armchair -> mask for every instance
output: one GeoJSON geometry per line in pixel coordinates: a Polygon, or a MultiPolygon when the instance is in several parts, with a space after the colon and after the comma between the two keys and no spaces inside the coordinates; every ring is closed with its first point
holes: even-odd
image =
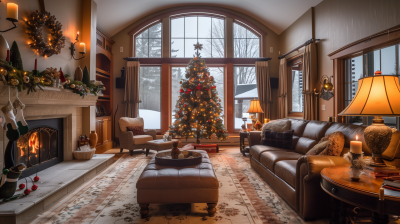
{"type": "Polygon", "coordinates": [[[155,140],[156,138],[156,130],[152,129],[145,129],[143,135],[133,135],[133,131],[128,131],[127,127],[136,126],[144,126],[144,123],[143,118],[137,117],[139,118],[135,118],[121,117],[118,122],[120,130],[121,130],[120,137],[120,153],[121,151],[122,153],[123,149],[128,149],[130,153],[130,155],[133,155],[133,150],[135,149],[139,149],[146,150],[148,152],[149,149],[146,148],[146,143],[149,141],[155,140]]]}

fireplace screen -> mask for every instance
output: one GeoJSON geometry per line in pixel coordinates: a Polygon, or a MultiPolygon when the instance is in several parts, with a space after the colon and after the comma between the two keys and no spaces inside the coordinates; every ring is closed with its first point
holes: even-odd
{"type": "Polygon", "coordinates": [[[58,157],[58,130],[46,127],[41,127],[30,130],[27,134],[20,137],[17,142],[16,156],[17,160],[17,164],[22,163],[26,164],[27,169],[54,159],[58,157]]]}

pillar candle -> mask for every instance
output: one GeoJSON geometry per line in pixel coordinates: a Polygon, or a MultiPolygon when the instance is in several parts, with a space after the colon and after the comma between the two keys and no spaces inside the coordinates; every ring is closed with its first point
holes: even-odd
{"type": "Polygon", "coordinates": [[[265,119],[264,117],[264,123],[267,123],[268,122],[266,117],[265,119]]]}
{"type": "Polygon", "coordinates": [[[34,70],[37,70],[37,58],[35,58],[35,61],[34,70]]]}
{"type": "Polygon", "coordinates": [[[7,18],[11,18],[17,20],[18,20],[18,5],[14,3],[7,3],[7,18]]]}
{"type": "Polygon", "coordinates": [[[362,152],[362,143],[361,141],[357,141],[358,140],[358,136],[356,136],[356,141],[352,141],[350,143],[350,150],[352,153],[361,154],[362,152]]]}
{"type": "Polygon", "coordinates": [[[10,51],[11,50],[7,49],[7,60],[6,58],[7,62],[10,62],[10,51]]]}
{"type": "Polygon", "coordinates": [[[86,48],[85,43],[81,42],[79,48],[79,53],[84,53],[85,55],[86,51],[86,48]]]}
{"type": "Polygon", "coordinates": [[[384,200],[384,189],[385,188],[381,187],[379,193],[379,200],[384,200]]]}

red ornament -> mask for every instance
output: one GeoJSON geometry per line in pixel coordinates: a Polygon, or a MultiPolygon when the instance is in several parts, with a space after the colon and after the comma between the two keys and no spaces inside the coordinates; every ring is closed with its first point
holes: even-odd
{"type": "Polygon", "coordinates": [[[182,93],[185,91],[182,89],[180,89],[179,92],[182,93]]]}
{"type": "Polygon", "coordinates": [[[185,107],[188,105],[184,104],[184,108],[185,107]]]}
{"type": "Polygon", "coordinates": [[[188,92],[192,91],[189,87],[187,90],[188,92]]]}
{"type": "Polygon", "coordinates": [[[37,176],[35,176],[33,180],[34,180],[34,182],[40,181],[38,180],[41,179],[37,176]]]}
{"type": "Polygon", "coordinates": [[[184,92],[187,94],[190,94],[190,92],[188,91],[184,92]]]}
{"type": "Polygon", "coordinates": [[[22,183],[19,185],[19,189],[24,189],[25,188],[25,184],[22,183]]]}
{"type": "Polygon", "coordinates": [[[212,86],[210,87],[211,89],[216,88],[216,86],[212,86]]]}
{"type": "Polygon", "coordinates": [[[33,191],[37,190],[38,186],[36,185],[34,185],[31,187],[32,191],[33,191]]]}
{"type": "Polygon", "coordinates": [[[31,192],[31,190],[30,189],[26,189],[24,192],[25,195],[29,195],[31,192]]]}

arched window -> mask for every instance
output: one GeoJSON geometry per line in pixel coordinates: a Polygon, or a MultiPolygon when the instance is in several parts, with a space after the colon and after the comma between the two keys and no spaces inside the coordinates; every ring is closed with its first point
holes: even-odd
{"type": "Polygon", "coordinates": [[[234,57],[237,58],[256,58],[260,57],[260,37],[250,30],[237,23],[234,23],[234,36],[233,34],[234,42],[234,57]]]}
{"type": "Polygon", "coordinates": [[[147,58],[161,58],[162,28],[161,23],[157,23],[141,32],[140,34],[135,37],[135,52],[136,57],[147,58]]]}
{"type": "Polygon", "coordinates": [[[201,52],[202,57],[207,58],[221,58],[225,57],[225,40],[224,42],[225,26],[224,19],[202,16],[185,16],[171,19],[171,57],[186,58],[192,58],[194,53],[193,45],[198,42],[203,45],[203,49],[201,52]]]}

